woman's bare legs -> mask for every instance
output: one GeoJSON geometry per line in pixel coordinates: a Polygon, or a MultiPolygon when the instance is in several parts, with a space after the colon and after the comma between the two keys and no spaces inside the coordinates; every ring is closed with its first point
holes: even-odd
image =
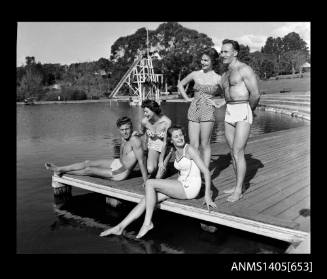
{"type": "MultiPolygon", "coordinates": [[[[99,235],[102,236],[107,236],[111,234],[120,235],[121,235],[124,229],[131,223],[142,215],[145,210],[145,198],[143,198],[131,211],[119,224],[114,227],[104,231],[99,235]]],[[[157,198],[158,202],[162,202],[164,200],[168,198],[169,197],[161,193],[157,193],[157,198]]]]}
{"type": "Polygon", "coordinates": [[[160,153],[155,150],[151,149],[148,149],[147,166],[147,170],[150,177],[152,176],[154,172],[158,169],[158,165],[159,157],[160,153]]]}
{"type": "Polygon", "coordinates": [[[188,134],[190,141],[190,145],[194,147],[194,148],[198,150],[199,148],[200,130],[200,123],[195,122],[191,121],[189,121],[188,124],[188,134]]]}
{"type": "Polygon", "coordinates": [[[182,185],[179,181],[175,180],[163,179],[150,179],[146,181],[145,190],[145,201],[146,211],[144,221],[142,226],[136,238],[140,238],[144,236],[147,232],[153,228],[152,217],[155,205],[157,201],[156,198],[156,192],[159,192],[169,197],[181,199],[187,199],[184,189],[182,185]]]}
{"type": "Polygon", "coordinates": [[[200,125],[200,129],[201,145],[203,157],[203,160],[205,165],[209,170],[209,166],[211,158],[211,147],[210,142],[212,131],[214,124],[214,122],[213,121],[209,121],[207,122],[201,122],[200,125]]]}

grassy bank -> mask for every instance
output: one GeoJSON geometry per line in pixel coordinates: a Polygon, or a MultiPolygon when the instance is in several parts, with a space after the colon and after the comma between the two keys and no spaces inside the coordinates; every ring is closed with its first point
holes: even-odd
{"type": "Polygon", "coordinates": [[[278,93],[282,90],[285,89],[289,89],[293,92],[303,92],[310,91],[310,76],[305,76],[302,78],[287,79],[271,80],[265,80],[267,81],[260,80],[259,83],[259,89],[261,93],[278,93]]]}

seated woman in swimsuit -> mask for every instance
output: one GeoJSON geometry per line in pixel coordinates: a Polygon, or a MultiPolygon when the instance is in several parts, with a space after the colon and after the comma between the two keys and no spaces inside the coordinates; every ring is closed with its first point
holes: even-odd
{"type": "Polygon", "coordinates": [[[171,152],[166,153],[167,150],[166,145],[167,130],[171,125],[171,120],[165,115],[161,114],[161,109],[158,103],[153,100],[144,100],[141,107],[142,107],[144,111],[144,117],[141,122],[141,131],[135,134],[141,135],[146,134],[148,154],[147,155],[147,170],[149,174],[152,178],[157,170],[156,178],[161,178],[164,173],[170,157],[171,156],[171,152]]]}
{"type": "Polygon", "coordinates": [[[210,172],[200,157],[197,150],[190,145],[185,143],[185,138],[183,130],[180,126],[174,126],[168,129],[168,141],[173,144],[175,151],[175,158],[174,166],[180,173],[178,179],[147,179],[145,186],[145,196],[134,208],[127,216],[124,220],[114,227],[107,230],[101,233],[100,236],[106,236],[111,234],[120,235],[129,224],[142,215],[144,211],[146,211],[143,224],[136,238],[142,238],[147,232],[153,228],[152,217],[155,206],[157,202],[161,202],[169,198],[184,199],[193,199],[197,197],[201,188],[201,177],[200,172],[204,173],[205,183],[205,201],[208,211],[210,206],[216,208],[216,204],[212,200],[210,194],[210,183],[211,185],[210,172]]]}

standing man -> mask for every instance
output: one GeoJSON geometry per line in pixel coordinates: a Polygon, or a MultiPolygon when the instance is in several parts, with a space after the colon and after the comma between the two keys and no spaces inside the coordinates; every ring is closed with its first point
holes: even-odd
{"type": "Polygon", "coordinates": [[[221,81],[225,97],[226,104],[225,125],[225,136],[231,152],[233,166],[236,177],[236,186],[230,189],[224,191],[224,193],[232,194],[226,200],[233,203],[242,197],[242,189],[246,171],[246,163],[244,153],[250,130],[253,119],[252,111],[256,108],[260,98],[260,94],[258,88],[256,76],[251,67],[239,61],[237,57],[240,49],[238,42],[233,40],[225,39],[222,43],[221,56],[224,64],[228,66],[228,70],[223,74],[221,81]]]}
{"type": "Polygon", "coordinates": [[[46,163],[45,165],[46,169],[53,171],[56,175],[69,174],[92,176],[111,179],[111,180],[118,181],[126,179],[138,162],[144,182],[145,183],[147,179],[147,171],[144,162],[144,152],[142,147],[141,138],[132,135],[133,128],[131,119],[127,117],[122,117],[117,120],[116,124],[120,132],[122,141],[120,149],[120,158],[98,160],[92,161],[86,160],[86,161],[65,166],[57,166],[51,163],[46,163]]]}

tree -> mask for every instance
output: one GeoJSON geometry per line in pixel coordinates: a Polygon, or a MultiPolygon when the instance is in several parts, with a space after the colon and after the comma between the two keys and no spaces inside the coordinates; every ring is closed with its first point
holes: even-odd
{"type": "Polygon", "coordinates": [[[295,50],[300,50],[306,53],[308,53],[308,50],[306,42],[302,39],[298,33],[292,32],[288,34],[283,38],[283,51],[284,53],[290,51],[295,50]]]}
{"type": "Polygon", "coordinates": [[[250,54],[250,50],[248,46],[243,46],[245,45],[240,44],[240,50],[238,54],[238,59],[242,62],[247,63],[245,64],[249,64],[249,63],[251,59],[250,54]]]}
{"type": "Polygon", "coordinates": [[[268,79],[269,78],[274,75],[274,63],[269,60],[266,59],[262,62],[261,67],[260,74],[260,78],[268,79]]]}
{"type": "Polygon", "coordinates": [[[299,67],[299,64],[303,64],[308,58],[309,54],[306,42],[302,39],[298,33],[292,32],[285,35],[283,38],[277,37],[278,38],[268,37],[264,46],[262,49],[262,53],[272,55],[276,57],[272,60],[276,60],[275,70],[279,73],[288,73],[292,71],[293,74],[299,67]]]}
{"type": "Polygon", "coordinates": [[[307,58],[307,53],[303,50],[289,50],[283,54],[283,58],[286,63],[288,64],[288,68],[291,68],[292,72],[292,74],[295,74],[295,72],[299,72],[302,65],[306,62],[307,58]]]}
{"type": "Polygon", "coordinates": [[[42,85],[43,79],[42,67],[41,63],[36,64],[35,62],[35,58],[33,57],[27,56],[26,59],[26,65],[24,70],[25,70],[19,82],[18,88],[17,92],[19,92],[20,98],[24,95],[24,98],[34,96],[40,98],[43,92],[42,93],[43,83],[42,85]]]}
{"type": "MultiPolygon", "coordinates": [[[[199,54],[205,49],[214,45],[211,38],[206,35],[184,27],[176,22],[170,22],[159,25],[157,29],[153,31],[148,31],[149,43],[150,51],[159,53],[161,60],[154,63],[154,69],[156,73],[163,73],[168,83],[175,86],[177,85],[178,78],[182,78],[191,71],[199,67],[199,54]]],[[[132,63],[139,52],[146,53],[146,28],[141,28],[132,35],[119,38],[112,46],[110,59],[113,64],[112,71],[112,75],[110,79],[111,86],[116,85],[132,63]]]]}

